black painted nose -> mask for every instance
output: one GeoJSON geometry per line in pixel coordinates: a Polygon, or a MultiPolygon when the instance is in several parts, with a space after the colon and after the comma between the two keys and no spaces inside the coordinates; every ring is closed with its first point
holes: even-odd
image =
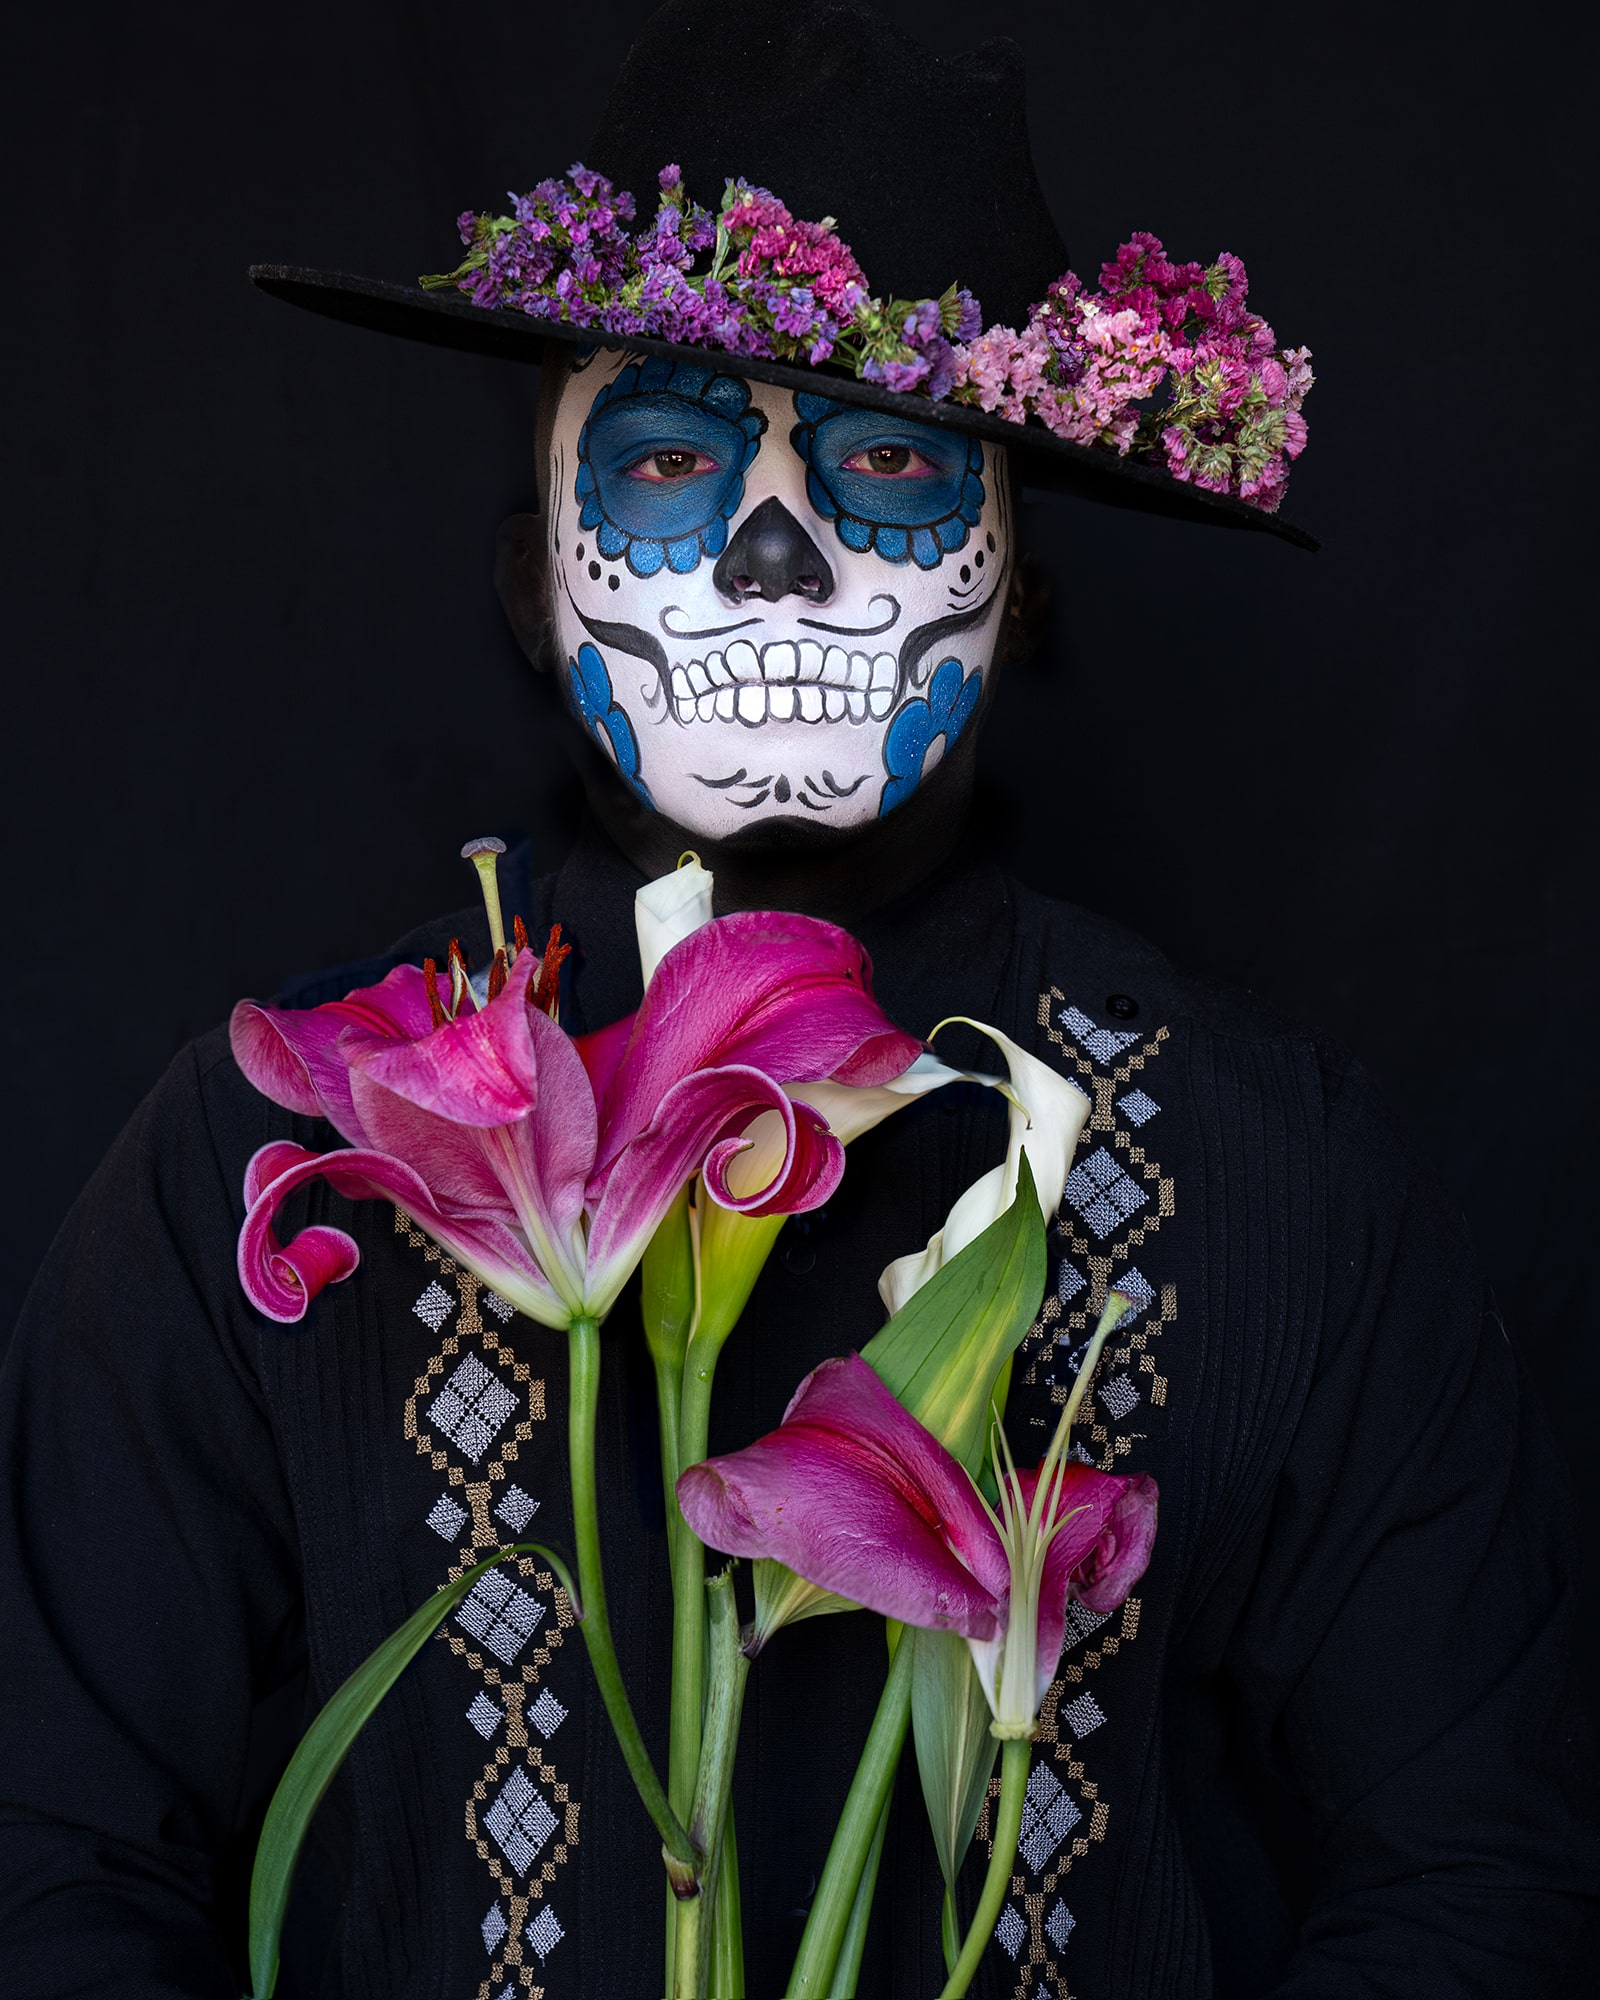
{"type": "Polygon", "coordinates": [[[774,602],[794,593],[817,605],[827,603],[835,592],[835,579],[825,558],[803,526],[775,497],[769,497],[745,520],[712,571],[714,585],[724,598],[736,604],[755,597],[774,602]]]}

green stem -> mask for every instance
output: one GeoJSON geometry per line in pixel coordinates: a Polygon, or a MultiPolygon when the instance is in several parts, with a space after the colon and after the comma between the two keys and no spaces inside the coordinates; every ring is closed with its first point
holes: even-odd
{"type": "Polygon", "coordinates": [[[658,1358],[655,1368],[659,1428],[669,1562],[675,1575],[683,1527],[676,1500],[676,1479],[681,1468],[677,1462],[681,1368],[658,1358]]]}
{"type": "Polygon", "coordinates": [[[994,1930],[1007,1893],[1016,1856],[1030,1764],[1031,1744],[1025,1737],[1006,1740],[1002,1748],[1001,1781],[992,1854],[979,1901],[960,1955],[939,2000],[963,2000],[994,1930]]]}
{"type": "Polygon", "coordinates": [[[947,1883],[944,1894],[941,1909],[941,1943],[947,1976],[954,1972],[961,1943],[958,1919],[952,1890],[947,1883]]]}
{"type": "Polygon", "coordinates": [[[579,1593],[582,1605],[581,1627],[599,1690],[625,1762],[646,1809],[661,1836],[670,1863],[691,1875],[700,1861],[697,1850],[673,1808],[651,1764],[625,1688],[610,1629],[601,1563],[595,1451],[601,1353],[598,1323],[592,1316],[579,1316],[570,1323],[569,1454],[579,1593]]]}
{"type": "Polygon", "coordinates": [[[875,1834],[863,1868],[851,1914],[841,1945],[832,1983],[833,1991],[844,2000],[853,2000],[857,1987],[883,1846],[885,1841],[889,1816],[889,1805],[887,1802],[879,1817],[875,1834]]]}
{"type": "MultiPolygon", "coordinates": [[[[670,1499],[669,1530],[676,1544],[673,1568],[673,1628],[669,1749],[669,1792],[674,1811],[686,1816],[691,1807],[700,1758],[704,1688],[706,1615],[705,1549],[681,1520],[674,1489],[670,1499]]],[[[720,1341],[706,1348],[697,1337],[689,1343],[682,1379],[675,1464],[679,1470],[706,1457],[712,1384],[720,1341]]]]}
{"type": "Polygon", "coordinates": [[[710,1992],[719,2000],[745,2000],[745,1974],[742,1944],[742,1914],[733,1808],[731,1800],[722,1838],[722,1850],[718,1885],[713,1911],[714,1933],[710,1992]]]}
{"type": "Polygon", "coordinates": [[[786,1991],[789,1997],[831,1995],[833,1978],[879,1818],[887,1805],[910,1717],[913,1646],[902,1641],[897,1650],[827,1858],[786,1991]]]}
{"type": "Polygon", "coordinates": [[[691,1833],[704,1858],[699,1873],[699,1895],[679,1911],[675,1992],[678,2000],[700,2000],[708,1993],[715,1934],[713,1914],[717,1898],[738,1731],[749,1664],[742,1651],[731,1567],[708,1582],[709,1677],[700,1765],[696,1784],[691,1833]]]}

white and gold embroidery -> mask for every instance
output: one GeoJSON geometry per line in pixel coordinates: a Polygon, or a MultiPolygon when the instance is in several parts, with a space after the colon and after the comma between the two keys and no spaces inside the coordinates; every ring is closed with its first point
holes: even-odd
{"type": "MultiPolygon", "coordinates": [[[[579,1806],[548,1752],[569,1710],[544,1678],[574,1621],[567,1594],[536,1558],[517,1555],[480,1577],[438,1636],[477,1684],[463,1708],[463,1721],[492,1749],[464,1805],[464,1831],[494,1893],[478,1928],[489,1963],[475,2000],[543,2000],[542,1970],[566,1933],[549,1898],[578,1843],[579,1806]]],[[[444,1580],[454,1580],[491,1550],[524,1535],[541,1502],[509,1473],[546,1415],[545,1385],[518,1356],[506,1329],[516,1315],[503,1299],[450,1259],[397,1209],[396,1232],[436,1270],[413,1310],[441,1341],[404,1403],[403,1434],[445,1484],[423,1522],[457,1552],[444,1580]]]]}
{"type": "MultiPolygon", "coordinates": [[[[1038,1023],[1094,1104],[1051,1236],[1057,1277],[1024,1347],[1019,1378],[1062,1406],[1109,1290],[1116,1288],[1131,1299],[1134,1308],[1101,1356],[1076,1452],[1103,1471],[1114,1471],[1145,1438],[1138,1426],[1145,1408],[1164,1409],[1169,1383],[1157,1370],[1155,1345],[1177,1314],[1176,1287],[1145,1275],[1153,1240],[1176,1207],[1174,1182],[1151,1156],[1144,1134],[1162,1107],[1147,1085],[1170,1036],[1165,1026],[1150,1033],[1102,1028],[1054,986],[1040,996],[1038,1023]]],[[[1012,2000],[1072,2000],[1064,1954],[1078,1922],[1067,1900],[1068,1876],[1105,1839],[1112,1812],[1082,1746],[1096,1730],[1116,1727],[1114,1696],[1084,1683],[1138,1635],[1141,1600],[1131,1596],[1117,1613],[1103,1617],[1071,1604],[1061,1667],[1040,1713],[1017,1862],[994,1938],[1017,1968],[1012,2000]]],[[[991,1850],[996,1777],[978,1823],[977,1838],[991,1850]]],[[[1050,1421],[1042,1414],[1029,1421],[1043,1431],[1050,1421]]]]}

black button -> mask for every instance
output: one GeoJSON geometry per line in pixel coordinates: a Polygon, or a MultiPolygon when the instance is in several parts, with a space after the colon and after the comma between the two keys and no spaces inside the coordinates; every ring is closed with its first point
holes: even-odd
{"type": "Polygon", "coordinates": [[[790,1273],[797,1275],[805,1275],[813,1269],[816,1261],[816,1252],[809,1244],[798,1242],[790,1244],[785,1250],[783,1259],[785,1267],[790,1273]]]}
{"type": "Polygon", "coordinates": [[[1129,995],[1117,993],[1108,996],[1105,1004],[1107,1012],[1114,1018],[1121,1020],[1131,1020],[1138,1015],[1139,1009],[1137,1001],[1129,995]]]}

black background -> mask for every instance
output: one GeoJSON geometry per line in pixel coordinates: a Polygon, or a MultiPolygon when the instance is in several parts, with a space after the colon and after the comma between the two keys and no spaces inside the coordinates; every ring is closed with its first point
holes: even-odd
{"type": "MultiPolygon", "coordinates": [[[[1137,925],[1187,968],[1248,986],[1329,1030],[1368,1062],[1465,1211],[1574,1474],[1586,1549],[1600,1536],[1594,1138],[1599,1097],[1591,923],[1593,248],[1586,231],[1588,53],[1524,14],[1206,9],[1167,0],[1089,11],[1016,0],[1003,12],[889,4],[890,16],[935,42],[1006,29],[1028,50],[1035,158],[1079,270],[1089,275],[1133,227],[1154,228],[1177,257],[1236,250],[1283,342],[1311,344],[1320,378],[1287,512],[1325,537],[1323,554],[1064,501],[1032,508],[1026,532],[1058,579],[1049,646],[1011,672],[983,744],[983,826],[1024,880],[1137,925]]],[[[453,218],[581,157],[618,57],[648,8],[285,2],[269,10],[37,9],[13,31],[6,425],[9,443],[5,798],[9,941],[5,1323],[77,1186],[173,1052],[242,995],[374,948],[472,891],[455,850],[468,833],[525,831],[553,864],[577,806],[550,728],[553,696],[514,650],[489,585],[496,523],[533,499],[533,373],[338,328],[255,295],[246,262],[283,260],[403,279],[454,260],[453,218]]],[[[961,158],[955,134],[930,134],[929,201],[961,158]]]]}

